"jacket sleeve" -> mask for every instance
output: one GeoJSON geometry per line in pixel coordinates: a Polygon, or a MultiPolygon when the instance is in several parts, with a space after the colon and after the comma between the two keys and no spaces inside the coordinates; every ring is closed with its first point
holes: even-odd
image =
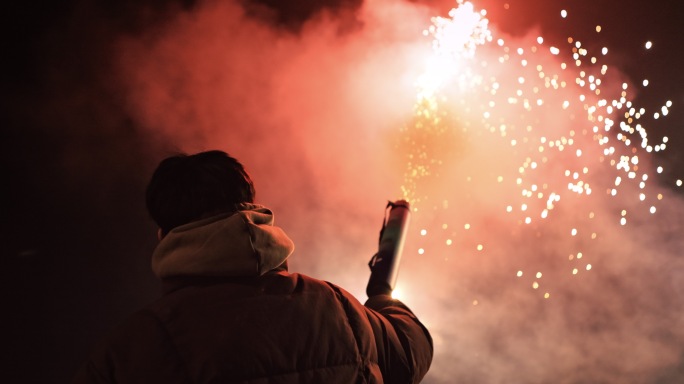
{"type": "Polygon", "coordinates": [[[385,383],[419,383],[428,371],[433,357],[433,344],[432,339],[428,331],[406,305],[388,295],[377,295],[369,298],[365,305],[368,317],[374,332],[378,353],[378,359],[385,383]]]}

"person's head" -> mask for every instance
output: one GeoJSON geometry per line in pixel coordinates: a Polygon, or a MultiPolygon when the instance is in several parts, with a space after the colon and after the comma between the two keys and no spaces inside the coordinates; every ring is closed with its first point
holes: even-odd
{"type": "Polygon", "coordinates": [[[236,211],[236,206],[241,203],[253,203],[255,195],[253,183],[241,163],[224,152],[216,150],[189,155],[182,154],[163,159],[153,174],[146,191],[146,204],[150,215],[160,228],[163,236],[175,227],[213,215],[228,212],[236,211]]]}

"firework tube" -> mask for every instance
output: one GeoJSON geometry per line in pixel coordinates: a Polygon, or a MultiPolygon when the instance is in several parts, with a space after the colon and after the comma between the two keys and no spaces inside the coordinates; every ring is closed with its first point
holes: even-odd
{"type": "Polygon", "coordinates": [[[381,294],[390,294],[395,287],[396,281],[410,216],[410,206],[408,202],[403,200],[399,200],[394,202],[388,202],[382,228],[380,232],[380,236],[378,252],[372,257],[369,263],[371,274],[366,290],[368,297],[381,294]]]}

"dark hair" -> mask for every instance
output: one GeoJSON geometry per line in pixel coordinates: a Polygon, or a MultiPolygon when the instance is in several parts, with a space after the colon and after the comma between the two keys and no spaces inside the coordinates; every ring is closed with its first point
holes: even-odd
{"type": "Polygon", "coordinates": [[[153,174],[146,191],[146,203],[149,214],[165,234],[175,227],[215,214],[236,211],[236,205],[244,202],[253,203],[255,194],[253,183],[241,163],[223,151],[214,150],[191,155],[181,154],[163,159],[153,174]]]}

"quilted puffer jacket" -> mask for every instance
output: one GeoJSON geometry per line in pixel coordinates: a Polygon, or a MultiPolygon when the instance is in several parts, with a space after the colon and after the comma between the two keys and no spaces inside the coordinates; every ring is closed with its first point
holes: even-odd
{"type": "Polygon", "coordinates": [[[385,295],[373,296],[363,306],[350,294],[336,285],[306,276],[287,272],[286,258],[293,252],[293,244],[280,228],[273,226],[272,212],[260,206],[248,205],[234,215],[221,215],[182,226],[171,231],[160,243],[153,256],[153,270],[163,281],[164,293],[159,300],[134,315],[110,334],[96,349],[74,379],[75,383],[417,383],[424,377],[430,365],[433,351],[430,334],[405,305],[385,295]]]}

